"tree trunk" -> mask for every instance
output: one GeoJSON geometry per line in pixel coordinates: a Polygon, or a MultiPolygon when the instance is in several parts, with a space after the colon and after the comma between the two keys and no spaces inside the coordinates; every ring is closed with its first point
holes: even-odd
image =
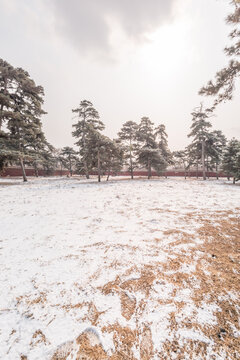
{"type": "Polygon", "coordinates": [[[101,167],[100,158],[100,154],[99,149],[97,154],[98,162],[98,182],[102,181],[101,180],[101,167]]]}
{"type": "Polygon", "coordinates": [[[69,158],[70,170],[70,175],[72,178],[72,167],[71,158],[69,158]]]}
{"type": "Polygon", "coordinates": [[[208,155],[207,157],[207,176],[209,180],[209,166],[208,155]]]}
{"type": "Polygon", "coordinates": [[[107,177],[106,181],[108,181],[110,176],[110,169],[109,167],[107,177]]]}
{"type": "Polygon", "coordinates": [[[131,139],[130,141],[130,165],[131,179],[133,179],[133,167],[132,156],[131,143],[131,139]]]}
{"type": "Polygon", "coordinates": [[[20,164],[22,172],[23,180],[25,182],[27,182],[27,179],[24,165],[23,160],[22,158],[18,159],[20,160],[20,164]]]}
{"type": "MultiPolygon", "coordinates": [[[[3,111],[4,105],[2,104],[1,103],[0,116],[0,132],[1,130],[2,125],[3,111]]],[[[5,76],[4,81],[4,87],[3,94],[5,94],[6,96],[7,90],[7,80],[5,76]]]]}
{"type": "Polygon", "coordinates": [[[234,178],[233,176],[233,184],[235,184],[236,180],[235,176],[234,178]]]}
{"type": "Polygon", "coordinates": [[[202,140],[202,168],[203,176],[203,180],[206,180],[206,176],[205,161],[205,140],[202,140]]]}
{"type": "Polygon", "coordinates": [[[86,170],[85,174],[87,179],[89,179],[89,172],[87,167],[86,170]]]}
{"type": "Polygon", "coordinates": [[[198,158],[197,161],[197,170],[196,177],[198,180],[198,158]]]}
{"type": "Polygon", "coordinates": [[[216,179],[218,180],[219,179],[218,170],[218,164],[216,162],[216,179]]]}
{"type": "Polygon", "coordinates": [[[148,179],[152,178],[151,177],[151,162],[149,158],[148,160],[148,179]]]}
{"type": "Polygon", "coordinates": [[[184,169],[184,177],[186,181],[187,174],[185,162],[183,163],[184,169]]]}
{"type": "Polygon", "coordinates": [[[61,169],[60,176],[62,176],[62,162],[61,165],[61,169]]]}
{"type": "Polygon", "coordinates": [[[39,177],[38,170],[38,168],[36,164],[35,163],[34,169],[36,178],[37,177],[39,177]]]}

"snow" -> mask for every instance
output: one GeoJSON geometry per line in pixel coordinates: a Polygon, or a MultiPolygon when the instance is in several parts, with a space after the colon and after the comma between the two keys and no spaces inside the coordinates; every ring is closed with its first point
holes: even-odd
{"type": "MultiPolygon", "coordinates": [[[[128,320],[122,315],[120,296],[117,290],[107,294],[101,291],[105,284],[116,280],[137,282],[141,275],[141,268],[150,265],[160,270],[170,259],[174,260],[178,254],[187,254],[188,250],[202,242],[197,235],[199,227],[198,215],[203,214],[207,217],[219,210],[229,211],[240,206],[240,188],[223,181],[210,181],[171,179],[138,180],[134,181],[118,179],[98,184],[94,178],[90,181],[64,178],[42,178],[23,183],[16,179],[0,180],[0,281],[1,286],[0,301],[0,359],[19,359],[24,353],[29,360],[42,359],[49,359],[58,346],[65,342],[74,340],[84,329],[95,326],[89,315],[89,304],[94,304],[100,314],[96,327],[104,347],[109,355],[114,351],[113,335],[100,330],[104,326],[117,324],[136,329],[136,314],[128,320]],[[174,244],[179,238],[177,231],[188,236],[189,242],[174,244]],[[46,341],[32,335],[39,330],[45,335],[46,341]],[[196,215],[186,222],[186,217],[189,213],[196,215]],[[4,181],[11,182],[12,186],[1,186],[4,181]]],[[[150,325],[155,350],[161,351],[164,341],[171,340],[170,315],[177,310],[176,306],[177,302],[184,302],[185,306],[176,318],[179,323],[186,317],[193,316],[201,324],[215,324],[217,320],[214,314],[218,310],[216,305],[203,304],[198,309],[191,299],[192,289],[187,287],[174,293],[174,284],[169,282],[154,280],[151,286],[147,304],[141,316],[141,323],[150,325]]],[[[203,334],[180,326],[177,333],[179,337],[211,343],[203,334]]],[[[194,273],[200,252],[196,252],[193,261],[181,264],[179,271],[184,274],[194,273]]],[[[135,298],[138,305],[145,295],[142,290],[128,291],[129,299],[135,298]]],[[[135,348],[134,354],[140,354],[135,348]]],[[[164,275],[171,276],[169,271],[164,275]]]]}

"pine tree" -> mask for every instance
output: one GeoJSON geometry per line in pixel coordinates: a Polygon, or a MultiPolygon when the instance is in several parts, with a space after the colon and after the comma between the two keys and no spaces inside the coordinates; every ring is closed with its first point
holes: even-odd
{"type": "Polygon", "coordinates": [[[89,127],[89,131],[87,135],[86,143],[88,150],[88,152],[91,156],[92,167],[97,169],[98,177],[98,182],[102,181],[101,180],[101,176],[104,171],[104,162],[106,158],[106,156],[108,156],[109,147],[111,146],[112,140],[102,134],[91,125],[89,127]]]}
{"type": "Polygon", "coordinates": [[[66,167],[69,171],[71,177],[73,174],[73,167],[76,163],[77,159],[77,154],[75,150],[71,147],[66,146],[66,147],[63,148],[61,152],[61,156],[66,167]]]}
{"type": "Polygon", "coordinates": [[[223,156],[222,167],[228,176],[228,177],[233,176],[233,183],[235,184],[236,181],[240,180],[240,141],[237,140],[233,138],[227,145],[224,152],[223,156]]]}
{"type": "Polygon", "coordinates": [[[124,149],[123,148],[120,143],[118,139],[116,140],[111,141],[106,144],[105,149],[103,156],[103,163],[102,167],[103,167],[107,174],[107,180],[108,182],[109,178],[111,172],[116,175],[121,169],[123,164],[124,149]]]}
{"type": "Polygon", "coordinates": [[[199,164],[201,163],[202,155],[202,142],[200,141],[193,141],[192,143],[188,145],[186,151],[187,151],[188,159],[188,171],[193,165],[196,169],[196,178],[198,178],[199,170],[199,164]]]}
{"type": "Polygon", "coordinates": [[[211,170],[215,169],[216,173],[216,177],[218,180],[218,174],[219,166],[222,160],[223,152],[226,145],[226,138],[220,130],[215,130],[211,132],[210,133],[208,139],[206,142],[206,153],[208,158],[210,158],[210,166],[211,170]]]}
{"type": "Polygon", "coordinates": [[[0,59],[0,133],[2,129],[2,127],[10,118],[11,120],[11,111],[13,110],[14,106],[13,100],[11,96],[15,92],[15,88],[18,82],[17,75],[17,69],[16,69],[8,63],[2,59],[0,59]]]}
{"type": "Polygon", "coordinates": [[[136,134],[138,127],[137,123],[132,121],[126,121],[128,122],[124,123],[119,133],[118,132],[118,137],[125,147],[125,158],[129,160],[129,168],[131,176],[131,179],[133,179],[133,175],[134,167],[136,166],[134,162],[134,152],[136,149],[136,134]]]}
{"type": "Polygon", "coordinates": [[[224,49],[225,53],[230,59],[228,66],[217,72],[215,76],[215,82],[209,81],[207,85],[200,90],[199,94],[209,96],[215,96],[214,107],[220,103],[227,100],[231,100],[233,96],[233,92],[235,87],[235,83],[236,79],[240,77],[240,63],[238,59],[240,52],[240,32],[239,28],[240,20],[240,2],[236,0],[231,1],[234,8],[233,13],[227,16],[226,23],[233,26],[233,30],[229,34],[230,39],[234,41],[233,45],[224,49]]]}
{"type": "Polygon", "coordinates": [[[158,147],[160,151],[161,155],[162,158],[166,165],[174,164],[173,163],[172,155],[168,147],[168,139],[167,141],[168,136],[166,132],[166,129],[165,125],[161,124],[155,129],[155,133],[156,139],[158,142],[158,147]]]}
{"type": "Polygon", "coordinates": [[[76,144],[79,148],[79,153],[81,157],[81,163],[83,164],[83,168],[87,179],[89,178],[89,172],[91,169],[91,164],[93,160],[92,157],[91,150],[87,141],[93,130],[100,131],[104,129],[105,127],[103,123],[100,120],[98,112],[97,112],[90,101],[84,100],[80,102],[80,104],[78,108],[72,110],[72,112],[77,114],[78,122],[72,126],[75,128],[72,134],[77,140],[76,144]]]}
{"type": "Polygon", "coordinates": [[[148,174],[148,179],[150,179],[152,175],[152,167],[160,174],[162,170],[166,168],[166,161],[163,157],[161,153],[161,149],[159,149],[156,139],[156,133],[153,124],[148,117],[143,117],[139,125],[138,130],[136,134],[136,138],[138,142],[137,149],[137,159],[139,163],[147,168],[148,174]]]}
{"type": "Polygon", "coordinates": [[[27,72],[20,68],[14,68],[6,62],[0,59],[0,127],[4,126],[4,132],[2,129],[0,132],[1,143],[5,145],[0,150],[0,159],[4,154],[8,153],[9,158],[18,158],[22,169],[23,180],[27,181],[24,165],[24,160],[30,160],[34,152],[34,149],[44,136],[42,129],[41,116],[45,113],[42,108],[44,92],[42,87],[36,85],[27,72]]]}
{"type": "Polygon", "coordinates": [[[193,143],[196,150],[200,145],[201,143],[201,154],[202,164],[203,176],[203,180],[206,180],[206,168],[205,164],[206,152],[206,142],[209,137],[209,128],[211,128],[211,123],[206,120],[210,117],[209,116],[208,110],[204,110],[202,104],[200,107],[195,109],[192,113],[192,120],[191,131],[188,137],[193,137],[193,143]]]}
{"type": "Polygon", "coordinates": [[[186,180],[186,173],[188,165],[188,152],[186,148],[185,150],[181,150],[173,152],[172,157],[173,161],[172,159],[174,165],[184,169],[184,176],[186,180]]]}

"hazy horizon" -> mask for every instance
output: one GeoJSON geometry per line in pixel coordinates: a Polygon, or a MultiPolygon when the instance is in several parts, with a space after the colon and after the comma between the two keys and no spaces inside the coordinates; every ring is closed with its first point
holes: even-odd
{"type": "MultiPolygon", "coordinates": [[[[223,51],[224,47],[231,42],[228,38],[230,27],[225,24],[225,17],[232,10],[228,0],[203,0],[199,2],[191,0],[150,0],[147,4],[142,0],[125,1],[107,0],[92,0],[91,2],[54,0],[50,3],[46,0],[37,0],[33,2],[29,0],[0,0],[0,19],[1,57],[14,66],[24,68],[38,85],[43,85],[45,92],[44,109],[48,114],[43,117],[43,127],[48,141],[57,147],[72,146],[74,141],[71,135],[73,120],[71,109],[76,108],[82,99],[90,100],[98,111],[106,127],[104,133],[114,139],[124,122],[131,120],[139,122],[142,116],[147,116],[157,125],[161,123],[165,124],[169,138],[169,146],[171,150],[183,149],[190,141],[187,137],[191,123],[191,111],[202,102],[210,104],[213,99],[198,96],[199,89],[214,77],[215,73],[227,64],[228,60],[223,51]]],[[[235,91],[233,101],[220,105],[212,119],[213,128],[222,130],[228,139],[240,136],[238,113],[239,92],[235,91]]]]}

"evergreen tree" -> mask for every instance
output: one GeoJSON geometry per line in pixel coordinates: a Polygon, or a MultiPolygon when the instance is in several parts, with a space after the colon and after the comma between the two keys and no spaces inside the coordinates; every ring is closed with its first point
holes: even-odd
{"type": "Polygon", "coordinates": [[[123,161],[124,151],[119,140],[115,140],[111,141],[106,144],[105,151],[103,157],[104,157],[103,162],[103,166],[104,168],[107,173],[107,178],[106,180],[108,181],[111,172],[116,175],[121,169],[123,164],[123,161]]]}
{"type": "Polygon", "coordinates": [[[200,95],[215,96],[214,107],[223,101],[230,100],[232,99],[236,79],[240,77],[240,63],[238,59],[240,52],[240,32],[239,28],[240,20],[240,2],[236,0],[232,0],[231,2],[234,8],[233,12],[228,16],[226,20],[227,24],[233,26],[233,30],[230,32],[229,36],[232,41],[234,41],[233,45],[225,48],[225,53],[230,59],[228,66],[217,72],[215,76],[215,82],[209,81],[207,85],[200,90],[200,95]]]}
{"type": "Polygon", "coordinates": [[[211,128],[211,123],[207,120],[209,117],[208,109],[204,111],[202,104],[200,107],[195,109],[192,114],[192,120],[191,131],[188,137],[193,137],[193,143],[195,150],[199,148],[201,145],[201,154],[202,164],[203,176],[203,180],[206,180],[206,168],[205,164],[206,152],[206,142],[209,137],[209,128],[211,128]]]}
{"type": "Polygon", "coordinates": [[[86,143],[88,148],[88,152],[91,156],[92,167],[97,169],[98,177],[98,182],[102,181],[101,180],[101,176],[104,171],[104,161],[108,155],[109,147],[111,146],[112,140],[102,134],[91,125],[90,125],[87,139],[86,143]]]}
{"type": "Polygon", "coordinates": [[[129,160],[129,168],[131,175],[132,180],[133,178],[133,173],[135,165],[134,162],[134,152],[136,149],[136,144],[135,142],[136,138],[136,134],[138,127],[137,123],[136,123],[132,121],[126,121],[128,122],[124,123],[119,133],[118,132],[118,136],[120,140],[125,146],[125,158],[129,160]]]}
{"type": "Polygon", "coordinates": [[[167,165],[173,164],[172,154],[171,153],[168,147],[168,139],[167,141],[168,136],[166,132],[166,128],[165,125],[161,124],[155,130],[155,134],[156,138],[158,141],[158,147],[161,153],[162,158],[166,164],[167,165]]]}
{"type": "Polygon", "coordinates": [[[173,164],[176,166],[184,169],[184,176],[186,180],[186,173],[188,165],[188,152],[186,148],[185,150],[181,150],[173,152],[172,157],[173,164]]]}
{"type": "MultiPolygon", "coordinates": [[[[42,86],[36,86],[34,82],[29,76],[27,72],[20,68],[14,68],[6,62],[0,59],[0,127],[4,126],[4,131],[0,130],[0,135],[2,147],[0,149],[0,158],[3,158],[7,152],[9,158],[18,158],[22,169],[23,180],[27,181],[24,165],[24,160],[30,160],[34,152],[34,149],[44,136],[42,131],[41,116],[45,113],[42,108],[44,92],[42,86]]],[[[0,163],[4,163],[2,159],[0,163]]]]}
{"type": "Polygon", "coordinates": [[[0,133],[2,129],[2,127],[10,118],[11,120],[11,113],[14,107],[13,99],[12,98],[12,94],[14,94],[15,90],[15,88],[18,83],[17,69],[16,69],[8,63],[2,59],[0,59],[0,133]]]}
{"type": "Polygon", "coordinates": [[[223,156],[222,167],[228,176],[228,177],[233,176],[233,183],[234,183],[239,180],[240,180],[240,141],[236,140],[237,139],[232,139],[227,145],[224,152],[223,156]]]}
{"type": "Polygon", "coordinates": [[[136,138],[138,142],[137,151],[137,159],[140,164],[147,168],[148,174],[148,179],[150,179],[152,175],[152,167],[159,173],[166,168],[166,162],[163,157],[157,143],[155,130],[152,123],[148,117],[142,117],[141,121],[136,134],[136,138]]]}
{"type": "Polygon", "coordinates": [[[202,142],[200,141],[193,141],[192,143],[188,145],[186,151],[187,151],[188,163],[187,169],[189,170],[193,165],[196,169],[196,176],[198,179],[199,169],[199,164],[201,163],[202,155],[202,142]]]}
{"type": "MultiPolygon", "coordinates": [[[[63,171],[63,167],[64,168],[66,167],[65,163],[65,159],[62,154],[62,149],[55,149],[54,155],[55,155],[57,167],[61,166],[60,167],[60,176],[62,176],[63,171]]],[[[75,167],[76,167],[78,162],[76,162],[75,167]]]]}
{"type": "Polygon", "coordinates": [[[208,139],[206,142],[206,149],[207,159],[210,158],[210,161],[209,165],[212,171],[215,168],[217,180],[218,178],[218,174],[219,166],[222,160],[223,152],[226,145],[226,138],[220,130],[215,130],[211,132],[210,133],[208,139]]]}
{"type": "Polygon", "coordinates": [[[61,152],[61,157],[63,160],[63,162],[66,167],[69,171],[71,177],[73,174],[73,167],[75,164],[77,160],[77,154],[75,150],[71,147],[66,146],[66,147],[63,148],[61,152]]]}
{"type": "Polygon", "coordinates": [[[72,133],[77,140],[76,144],[79,148],[79,152],[83,166],[84,171],[87,179],[89,177],[89,172],[91,168],[92,161],[93,161],[91,149],[88,143],[89,137],[91,138],[94,130],[99,131],[103,130],[105,126],[100,120],[98,112],[95,109],[90,101],[84,100],[80,102],[80,104],[78,108],[72,110],[72,112],[77,114],[78,119],[77,123],[73,125],[74,129],[72,133]]]}

